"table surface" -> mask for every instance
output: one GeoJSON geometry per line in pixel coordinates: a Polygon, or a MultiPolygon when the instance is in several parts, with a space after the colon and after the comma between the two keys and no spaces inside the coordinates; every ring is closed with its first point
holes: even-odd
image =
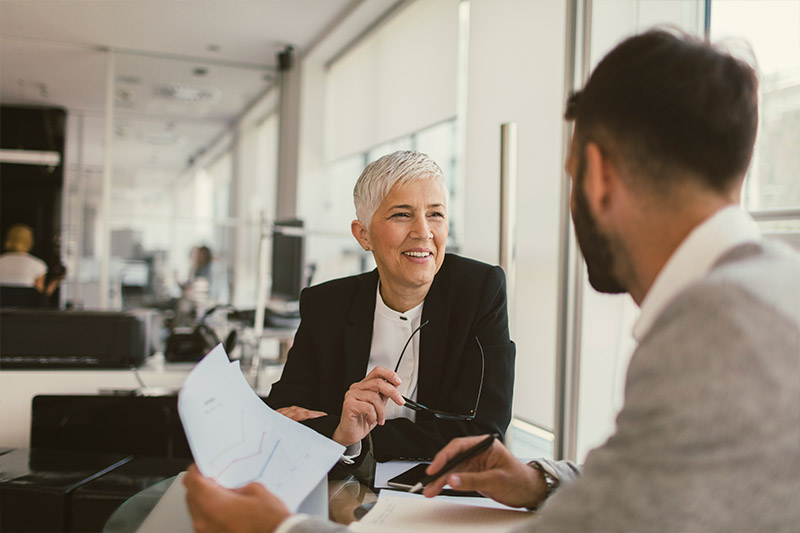
{"type": "MultiPolygon", "coordinates": [[[[135,533],[176,478],[172,477],[149,487],[125,501],[111,516],[105,524],[104,533],[135,533]]],[[[335,522],[346,525],[356,520],[356,509],[362,505],[377,501],[377,495],[365,485],[357,480],[354,476],[350,475],[342,479],[328,481],[329,518],[335,522]]]]}

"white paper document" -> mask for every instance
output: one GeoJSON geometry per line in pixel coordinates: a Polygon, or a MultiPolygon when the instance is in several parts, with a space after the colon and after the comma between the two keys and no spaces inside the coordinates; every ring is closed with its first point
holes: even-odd
{"type": "MultiPolygon", "coordinates": [[[[441,495],[434,497],[434,501],[441,502],[452,503],[477,507],[508,510],[529,513],[527,509],[508,506],[485,497],[467,496],[461,496],[441,495]]],[[[385,489],[380,492],[379,498],[401,498],[431,501],[430,500],[419,493],[412,493],[401,490],[391,490],[385,489]]]]}
{"type": "Polygon", "coordinates": [[[349,529],[356,532],[385,533],[406,532],[410,531],[442,533],[453,532],[495,532],[512,531],[522,523],[532,519],[532,513],[508,508],[496,508],[471,505],[449,501],[444,497],[428,499],[418,495],[412,495],[388,491],[385,496],[383,490],[376,504],[360,521],[351,523],[349,529]]]}
{"type": "Polygon", "coordinates": [[[229,488],[239,487],[255,480],[276,494],[293,513],[302,501],[323,478],[342,455],[344,447],[309,428],[270,409],[255,393],[245,379],[237,362],[230,362],[221,344],[205,356],[190,373],[179,393],[178,409],[195,462],[202,473],[229,488]]]}

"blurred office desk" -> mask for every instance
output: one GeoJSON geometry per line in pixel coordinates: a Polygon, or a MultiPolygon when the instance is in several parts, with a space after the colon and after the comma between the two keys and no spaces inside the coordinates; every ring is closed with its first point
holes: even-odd
{"type": "Polygon", "coordinates": [[[285,364],[288,352],[292,345],[298,327],[265,327],[262,331],[260,337],[256,339],[256,332],[251,328],[247,328],[241,332],[239,342],[243,352],[241,357],[243,364],[249,363],[250,359],[268,364],[285,364]]]}
{"type": "Polygon", "coordinates": [[[262,339],[276,339],[279,344],[278,357],[277,362],[281,364],[285,363],[289,350],[291,347],[297,330],[297,326],[291,327],[270,327],[264,328],[262,335],[262,339]]]}
{"type": "MultiPolygon", "coordinates": [[[[0,446],[16,448],[28,448],[31,429],[32,399],[38,395],[97,394],[113,390],[125,390],[132,391],[142,388],[135,372],[126,369],[112,370],[79,370],[65,369],[7,370],[0,368],[0,446]]],[[[154,356],[136,371],[147,390],[168,391],[178,391],[195,363],[164,363],[162,358],[154,356]]],[[[279,378],[282,366],[264,365],[259,371],[257,393],[262,396],[268,394],[271,384],[279,378]]],[[[252,385],[255,381],[254,376],[247,376],[252,385]]]]}
{"type": "MultiPolygon", "coordinates": [[[[104,533],[135,533],[177,477],[172,477],[154,485],[142,491],[126,501],[111,516],[103,529],[104,533]]],[[[328,493],[329,517],[332,521],[346,525],[356,520],[355,511],[359,506],[376,501],[377,497],[375,493],[352,476],[348,476],[342,479],[328,481],[328,493]]]]}
{"type": "MultiPolygon", "coordinates": [[[[3,422],[0,426],[0,445],[9,447],[28,448],[31,425],[32,399],[37,395],[80,394],[96,394],[103,390],[120,389],[134,390],[141,387],[133,371],[126,369],[115,370],[51,369],[42,368],[34,370],[10,370],[0,369],[0,418],[3,422]]],[[[189,364],[163,365],[158,366],[147,363],[137,370],[141,380],[149,387],[175,390],[179,389],[193,365],[189,364]]]]}

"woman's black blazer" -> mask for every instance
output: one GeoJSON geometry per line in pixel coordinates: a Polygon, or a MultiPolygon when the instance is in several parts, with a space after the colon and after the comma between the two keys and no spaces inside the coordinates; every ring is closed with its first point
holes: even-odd
{"type": "MultiPolygon", "coordinates": [[[[480,382],[481,360],[475,337],[479,339],[485,354],[485,371],[483,387],[475,419],[468,421],[439,420],[425,412],[416,413],[416,423],[404,418],[388,420],[371,431],[372,454],[379,461],[400,458],[430,458],[454,437],[495,432],[504,434],[510,422],[514,376],[515,345],[509,336],[505,276],[501,268],[447,253],[445,259],[430,288],[423,305],[422,322],[430,321],[420,332],[417,402],[443,411],[466,414],[474,406],[480,382]]],[[[365,378],[370,352],[378,278],[377,269],[367,273],[331,281],[303,290],[300,301],[301,321],[280,380],[272,386],[267,402],[274,409],[293,405],[326,412],[327,416],[303,422],[330,438],[339,422],[344,395],[351,384],[365,378]]]]}

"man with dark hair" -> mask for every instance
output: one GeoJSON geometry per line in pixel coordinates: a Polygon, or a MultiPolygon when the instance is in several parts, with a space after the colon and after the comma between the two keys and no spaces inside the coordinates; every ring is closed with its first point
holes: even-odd
{"type": "MultiPolygon", "coordinates": [[[[446,483],[459,490],[476,490],[507,505],[541,509],[524,530],[552,531],[800,531],[800,255],[762,237],[752,219],[738,207],[743,180],[752,155],[758,119],[756,74],[747,64],[700,40],[663,31],[650,31],[623,41],[600,62],[583,90],[568,101],[567,118],[576,124],[566,169],[572,178],[571,209],[578,241],[585,258],[592,287],[602,292],[629,293],[642,311],[633,331],[638,344],[628,368],[624,405],[618,416],[616,430],[606,443],[589,453],[582,469],[570,463],[540,459],[523,465],[500,442],[425,488],[425,496],[436,496],[446,483]]],[[[336,531],[337,526],[308,518],[293,517],[273,494],[260,487],[247,486],[236,493],[219,488],[192,470],[185,479],[195,528],[265,531],[336,531]]],[[[433,474],[449,459],[483,438],[467,437],[454,440],[438,453],[428,471],[433,474]]]]}
{"type": "MultiPolygon", "coordinates": [[[[652,30],[623,41],[598,64],[583,91],[570,97],[565,118],[576,121],[567,169],[572,178],[571,210],[578,242],[586,261],[590,283],[598,292],[629,293],[642,310],[633,330],[638,344],[628,367],[624,405],[618,415],[616,431],[605,444],[589,453],[580,476],[573,464],[542,460],[524,466],[498,443],[455,473],[425,488],[425,495],[434,496],[447,481],[457,489],[478,490],[506,504],[542,508],[530,529],[553,531],[800,531],[800,255],[762,237],[752,219],[738,207],[741,188],[752,154],[758,121],[756,75],[750,66],[695,38],[652,30]]],[[[437,455],[429,470],[433,471],[480,437],[453,441],[437,455]]]]}

